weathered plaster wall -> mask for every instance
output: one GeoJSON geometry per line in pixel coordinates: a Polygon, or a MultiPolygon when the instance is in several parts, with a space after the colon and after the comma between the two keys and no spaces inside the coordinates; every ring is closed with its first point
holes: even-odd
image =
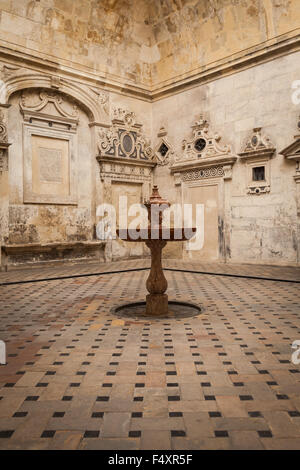
{"type": "Polygon", "coordinates": [[[114,75],[126,81],[149,83],[150,77],[149,60],[143,61],[141,54],[147,55],[147,49],[150,45],[151,29],[144,21],[147,16],[147,2],[140,0],[15,0],[0,0],[0,39],[3,44],[18,50],[25,51],[32,55],[40,58],[44,57],[65,65],[76,64],[77,68],[87,68],[102,75],[109,74],[114,75]]]}
{"type": "MultiPolygon", "coordinates": [[[[299,53],[290,53],[287,45],[284,56],[275,60],[271,55],[273,47],[289,40],[292,52],[300,22],[298,0],[81,0],[0,0],[0,34],[1,78],[12,86],[15,77],[24,72],[23,83],[25,88],[33,83],[46,83],[47,89],[74,92],[81,103],[77,133],[78,151],[77,172],[79,176],[77,187],[78,205],[24,203],[24,149],[22,122],[19,106],[20,92],[10,98],[11,107],[8,111],[9,167],[9,211],[6,178],[0,191],[0,217],[6,229],[1,233],[2,245],[70,243],[95,240],[96,211],[97,205],[112,198],[110,182],[101,180],[97,155],[97,131],[108,125],[114,107],[134,111],[146,137],[151,135],[153,147],[158,143],[157,132],[163,125],[168,131],[167,137],[176,152],[180,155],[182,140],[190,136],[192,126],[202,112],[212,128],[222,136],[222,142],[231,144],[234,154],[240,152],[245,139],[255,127],[262,127],[278,150],[271,162],[271,193],[257,196],[247,196],[246,164],[238,160],[233,167],[232,178],[218,187],[219,203],[222,207],[219,216],[219,256],[228,261],[283,264],[293,264],[300,260],[299,240],[296,235],[297,227],[296,189],[294,178],[295,165],[277,153],[293,141],[299,110],[291,101],[291,83],[299,78],[299,53]],[[234,73],[231,60],[259,55],[260,51],[266,53],[263,64],[247,64],[250,68],[234,73]],[[222,78],[208,80],[208,71],[222,64],[227,67],[222,78]],[[205,83],[183,92],[180,86],[190,86],[189,80],[203,72],[205,83]],[[164,93],[171,93],[170,97],[155,101],[164,93]],[[27,80],[25,75],[31,71],[34,76],[27,80]]],[[[157,166],[153,178],[170,202],[181,202],[182,194],[180,185],[175,185],[168,166],[157,166]]],[[[113,256],[126,257],[140,254],[123,245],[115,247],[113,256]]],[[[173,243],[166,248],[165,256],[182,257],[182,244],[173,243]]],[[[6,101],[1,87],[1,100],[6,101]]]]}
{"type": "MultiPolygon", "coordinates": [[[[283,156],[277,153],[294,141],[293,137],[297,132],[297,125],[300,108],[292,103],[292,82],[299,78],[299,68],[300,54],[296,53],[193,89],[162,100],[153,104],[153,143],[158,142],[157,133],[162,125],[168,130],[167,138],[179,156],[182,152],[182,140],[191,135],[191,127],[201,114],[209,121],[210,125],[222,138],[223,142],[231,145],[234,155],[240,153],[245,140],[254,127],[262,127],[278,151],[271,160],[271,190],[269,194],[253,195],[246,195],[247,184],[246,163],[239,160],[233,165],[232,180],[226,183],[225,201],[220,201],[227,209],[227,215],[223,223],[227,227],[229,235],[226,240],[227,262],[241,262],[282,264],[297,263],[297,252],[300,242],[296,237],[297,229],[296,184],[293,178],[295,171],[295,163],[285,161],[283,156]]],[[[167,166],[155,168],[155,180],[167,198],[172,202],[181,202],[181,186],[174,186],[174,179],[167,166]]]]}
{"type": "Polygon", "coordinates": [[[23,119],[20,112],[20,93],[15,93],[10,100],[11,105],[8,118],[10,139],[13,142],[10,149],[9,170],[10,185],[9,198],[10,203],[9,214],[9,236],[7,240],[9,244],[31,243],[47,243],[91,240],[93,236],[93,220],[91,208],[93,196],[92,191],[93,186],[92,181],[93,177],[91,169],[92,162],[91,153],[91,138],[88,123],[88,119],[84,112],[80,111],[77,137],[78,141],[78,183],[77,188],[78,206],[36,204],[23,204],[24,179],[23,119]]]}
{"type": "Polygon", "coordinates": [[[238,54],[243,55],[247,49],[263,44],[267,47],[266,41],[279,40],[280,36],[288,33],[295,34],[294,30],[300,26],[300,16],[299,1],[293,0],[174,0],[149,2],[149,21],[153,30],[157,60],[152,67],[152,84],[156,85],[168,80],[172,82],[177,78],[212,67],[215,62],[222,60],[226,62],[231,55],[238,54]]]}
{"type": "Polygon", "coordinates": [[[212,67],[215,62],[222,61],[227,62],[229,58],[237,54],[243,56],[247,49],[259,47],[266,48],[271,44],[282,39],[283,35],[294,36],[300,23],[299,0],[96,0],[0,0],[0,38],[3,46],[39,59],[47,59],[59,68],[69,66],[74,67],[78,70],[94,72],[100,77],[127,83],[135,83],[155,87],[169,81],[173,82],[178,79],[212,67]]]}

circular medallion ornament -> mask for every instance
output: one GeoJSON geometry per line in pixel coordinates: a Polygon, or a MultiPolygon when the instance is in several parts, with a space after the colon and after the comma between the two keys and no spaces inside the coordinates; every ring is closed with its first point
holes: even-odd
{"type": "Polygon", "coordinates": [[[195,150],[199,152],[203,151],[206,146],[206,140],[202,138],[200,138],[196,140],[194,146],[195,150]]]}
{"type": "Polygon", "coordinates": [[[123,134],[121,140],[121,144],[125,153],[129,154],[132,153],[132,152],[134,148],[134,142],[133,137],[129,134],[123,134]]]}
{"type": "Polygon", "coordinates": [[[257,145],[258,141],[258,139],[256,135],[254,135],[251,140],[252,145],[255,146],[257,145]]]}

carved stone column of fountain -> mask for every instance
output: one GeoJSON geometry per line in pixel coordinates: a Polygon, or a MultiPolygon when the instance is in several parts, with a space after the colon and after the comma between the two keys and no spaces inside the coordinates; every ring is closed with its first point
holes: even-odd
{"type": "Polygon", "coordinates": [[[148,219],[149,229],[155,237],[157,230],[157,238],[146,240],[146,246],[151,250],[151,268],[149,276],[146,282],[146,287],[149,293],[146,297],[146,313],[149,315],[162,315],[168,313],[168,297],[165,293],[167,289],[168,284],[163,272],[162,265],[162,250],[167,244],[166,240],[161,239],[160,235],[162,231],[162,212],[171,205],[159,195],[158,186],[154,186],[152,194],[148,202],[144,203],[148,212],[148,219]]]}
{"type": "Polygon", "coordinates": [[[196,232],[196,228],[189,228],[186,230],[179,228],[180,234],[176,233],[174,228],[162,227],[162,212],[170,206],[169,202],[162,198],[159,194],[157,186],[154,186],[152,194],[149,200],[143,204],[147,208],[148,214],[148,227],[145,229],[141,229],[138,238],[127,229],[117,229],[117,234],[120,238],[129,242],[145,242],[151,252],[151,267],[149,276],[146,282],[146,287],[149,293],[146,297],[146,302],[140,301],[113,307],[112,311],[119,315],[142,317],[146,315],[147,318],[156,317],[185,317],[197,315],[201,312],[200,307],[189,302],[185,302],[173,300],[169,301],[166,292],[168,284],[163,272],[162,263],[162,251],[168,242],[175,241],[184,241],[192,238],[196,232]]]}

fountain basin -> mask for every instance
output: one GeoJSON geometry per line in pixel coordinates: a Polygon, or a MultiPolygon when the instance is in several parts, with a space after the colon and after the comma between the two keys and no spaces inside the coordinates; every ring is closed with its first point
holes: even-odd
{"type": "MultiPolygon", "coordinates": [[[[203,313],[202,309],[198,305],[188,302],[169,300],[168,303],[168,308],[167,312],[163,315],[155,316],[155,318],[163,319],[165,318],[178,320],[192,317],[197,316],[203,313]]],[[[140,301],[136,302],[128,303],[111,308],[111,313],[112,313],[122,319],[126,319],[135,321],[140,319],[145,320],[149,320],[153,319],[153,315],[147,313],[147,306],[145,301],[140,301]]]]}
{"type": "Polygon", "coordinates": [[[132,242],[145,242],[148,240],[155,240],[176,241],[186,241],[191,239],[196,233],[196,227],[183,229],[184,228],[164,228],[160,227],[158,228],[153,228],[141,229],[135,235],[135,231],[128,229],[117,229],[116,232],[119,238],[125,241],[132,242]]]}

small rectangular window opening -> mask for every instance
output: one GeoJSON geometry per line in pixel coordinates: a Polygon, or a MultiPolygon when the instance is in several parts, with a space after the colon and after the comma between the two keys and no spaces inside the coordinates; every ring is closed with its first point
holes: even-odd
{"type": "Polygon", "coordinates": [[[265,167],[263,166],[259,166],[261,167],[254,167],[253,170],[253,181],[264,181],[265,179],[265,167]]]}

